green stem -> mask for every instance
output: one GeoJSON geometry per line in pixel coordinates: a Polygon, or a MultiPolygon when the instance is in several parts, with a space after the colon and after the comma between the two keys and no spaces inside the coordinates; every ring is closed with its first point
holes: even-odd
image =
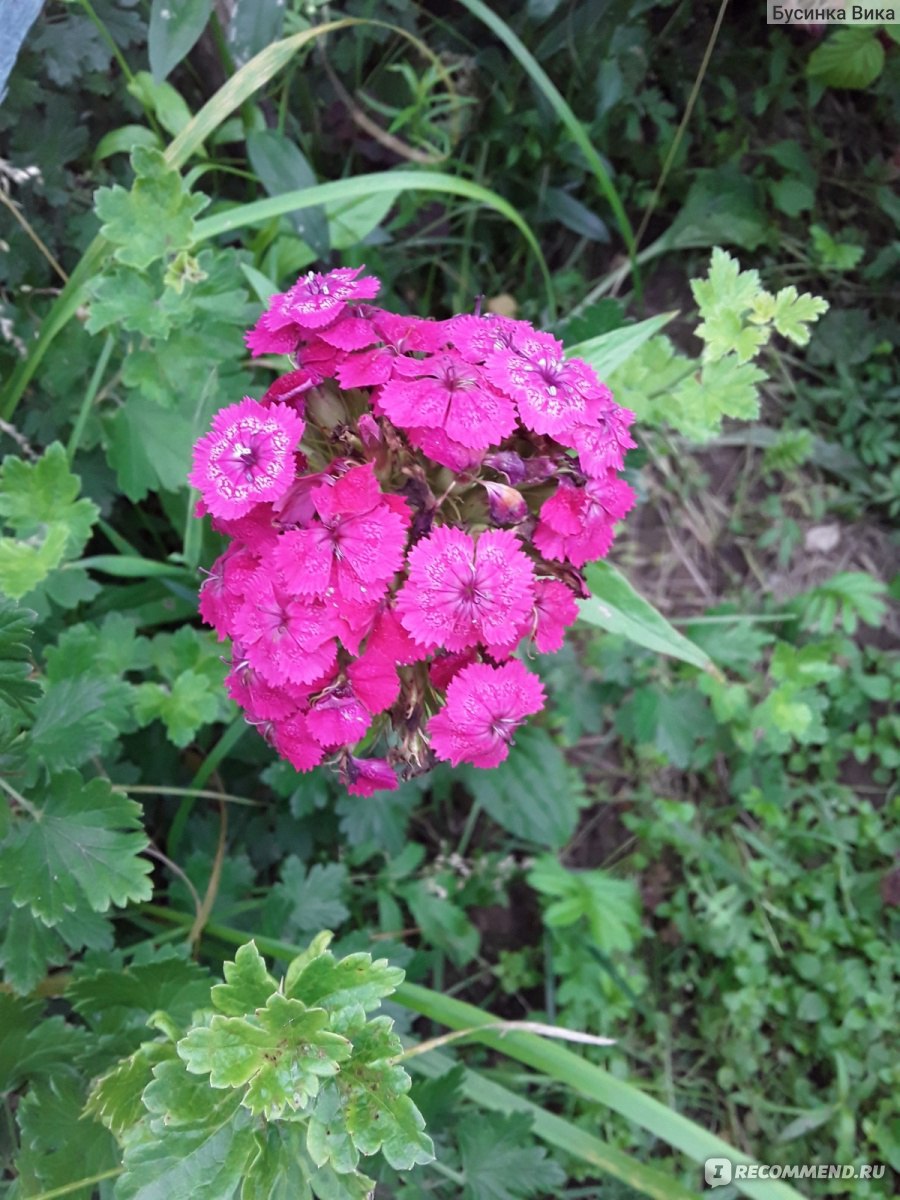
{"type": "Polygon", "coordinates": [[[220,763],[230,752],[249,727],[242,716],[238,716],[225,731],[217,743],[205,758],[185,794],[172,822],[167,843],[167,855],[175,860],[187,821],[198,796],[203,794],[204,786],[220,763]]]}

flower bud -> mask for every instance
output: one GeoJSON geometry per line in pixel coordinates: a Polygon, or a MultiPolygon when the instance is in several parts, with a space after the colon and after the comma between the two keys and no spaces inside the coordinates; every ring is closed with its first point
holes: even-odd
{"type": "Polygon", "coordinates": [[[528,515],[528,506],[523,496],[515,488],[499,483],[487,481],[481,481],[488,494],[488,505],[491,519],[494,524],[502,526],[511,526],[521,523],[528,515]]]}

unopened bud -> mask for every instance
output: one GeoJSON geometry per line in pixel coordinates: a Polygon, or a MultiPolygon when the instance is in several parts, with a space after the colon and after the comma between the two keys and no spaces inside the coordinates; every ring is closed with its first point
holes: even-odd
{"type": "Polygon", "coordinates": [[[307,393],[306,410],[308,418],[322,429],[331,430],[348,421],[349,416],[341,393],[335,389],[326,385],[310,389],[307,393]]]}
{"type": "Polygon", "coordinates": [[[491,518],[494,523],[501,526],[509,526],[518,524],[526,518],[529,512],[527,504],[521,493],[514,488],[503,484],[486,481],[481,481],[488,494],[488,505],[491,518]]]}

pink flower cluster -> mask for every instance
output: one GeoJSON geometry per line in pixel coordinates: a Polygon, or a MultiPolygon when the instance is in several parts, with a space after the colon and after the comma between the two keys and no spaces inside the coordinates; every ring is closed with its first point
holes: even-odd
{"type": "Polygon", "coordinates": [[[585,592],[581,566],[608,553],[616,526],[635,498],[618,473],[630,446],[632,414],[617,405],[587,363],[566,357],[560,342],[525,322],[497,316],[460,315],[441,322],[393,314],[371,305],[379,281],[344,268],[302,277],[289,291],[275,295],[246,340],[253,355],[291,355],[293,367],[274,382],[259,402],[249,398],[220,411],[196,445],[190,481],[202,493],[199,508],[230,541],[200,591],[201,617],[233,644],[227,690],[276,750],[300,772],[332,760],[351,794],[369,795],[429,767],[435,759],[493,768],[505,759],[515,730],[545,702],[541,683],[514,654],[519,648],[556,652],[585,592]]]}

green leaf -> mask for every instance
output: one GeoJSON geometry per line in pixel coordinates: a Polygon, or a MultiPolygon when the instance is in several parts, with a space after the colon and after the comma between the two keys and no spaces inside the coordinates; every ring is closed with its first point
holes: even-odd
{"type": "Polygon", "coordinates": [[[807,64],[806,75],[829,86],[844,89],[865,89],[879,77],[884,67],[885,53],[876,29],[869,26],[853,26],[835,30],[812,53],[807,64]]]}
{"type": "Polygon", "coordinates": [[[741,362],[736,354],[730,353],[716,360],[704,363],[701,371],[683,380],[672,395],[671,402],[678,410],[677,427],[693,439],[701,442],[715,435],[720,430],[723,415],[742,420],[754,420],[759,414],[758,385],[766,379],[765,372],[750,362],[741,362]]]}
{"type": "Polygon", "coordinates": [[[70,1068],[73,1061],[84,1052],[87,1033],[66,1023],[60,1016],[47,1017],[40,1002],[21,1000],[0,990],[0,1094],[19,1088],[24,1081],[56,1076],[70,1068]]]}
{"type": "Polygon", "coordinates": [[[349,1055],[350,1045],[346,1039],[328,1029],[328,1015],[323,1009],[309,1009],[299,1001],[285,998],[276,992],[254,1016],[244,1018],[213,1016],[208,1027],[195,1028],[178,1043],[178,1052],[192,1074],[208,1074],[213,1088],[249,1086],[241,1102],[256,1115],[265,1114],[268,1120],[283,1115],[286,1110],[302,1109],[318,1091],[321,1079],[337,1074],[342,1061],[349,1055]]]}
{"type": "Polygon", "coordinates": [[[77,772],[68,771],[53,778],[42,796],[30,800],[37,810],[37,817],[19,816],[9,837],[0,849],[0,879],[12,889],[13,902],[18,906],[26,905],[48,925],[57,925],[67,913],[86,907],[100,913],[132,901],[149,901],[152,891],[148,877],[152,863],[139,857],[149,844],[140,826],[140,806],[112,789],[106,780],[96,778],[85,784],[77,772]]]}
{"type": "Polygon", "coordinates": [[[47,680],[51,683],[88,677],[104,678],[124,676],[127,672],[148,666],[147,640],[136,636],[136,623],[131,619],[115,612],[106,615],[100,624],[78,624],[64,631],[59,637],[55,646],[49,646],[45,652],[47,680]]]}
{"type": "Polygon", "coordinates": [[[763,291],[754,303],[750,320],[756,322],[771,322],[779,334],[798,345],[806,345],[810,339],[809,325],[829,309],[828,302],[809,293],[798,294],[796,287],[790,286],[780,290],[775,296],[763,291]]]}
{"type": "Polygon", "coordinates": [[[332,202],[324,206],[329,228],[329,235],[332,249],[337,251],[355,247],[371,234],[387,216],[396,201],[399,192],[389,192],[359,197],[346,201],[332,202]]]}
{"type": "Polygon", "coordinates": [[[531,1134],[531,1120],[524,1114],[513,1113],[508,1115],[482,1114],[467,1116],[459,1123],[457,1136],[465,1179],[462,1200],[527,1200],[532,1196],[561,1195],[566,1179],[559,1165],[548,1159],[545,1150],[533,1144],[531,1134]]]}
{"type": "Polygon", "coordinates": [[[66,452],[59,442],[51,445],[36,463],[27,463],[13,456],[6,456],[0,469],[0,516],[18,539],[0,538],[0,589],[15,600],[28,592],[65,559],[76,557],[84,549],[99,511],[91,500],[77,498],[80,488],[80,479],[70,472],[66,452]]]}
{"type": "Polygon", "coordinates": [[[179,173],[168,165],[162,152],[148,147],[137,147],[130,156],[136,177],[130,191],[118,185],[98,189],[95,198],[95,209],[102,222],[101,233],[114,247],[114,256],[119,262],[143,271],[154,262],[191,246],[196,239],[194,218],[208,203],[208,197],[189,193],[179,173]]]}
{"type": "MultiPolygon", "coordinates": [[[[191,122],[192,114],[181,94],[171,84],[164,82],[155,82],[151,74],[145,71],[138,71],[127,84],[127,89],[141,104],[147,110],[155,114],[160,125],[170,134],[177,135],[191,122]]],[[[136,144],[151,144],[145,139],[140,139],[136,144]]]]}
{"type": "Polygon", "coordinates": [[[178,0],[174,3],[169,0],[152,0],[148,39],[149,58],[154,80],[158,83],[165,79],[190,51],[200,37],[209,19],[213,0],[178,0]]]}
{"type": "Polygon", "coordinates": [[[750,308],[756,295],[762,290],[758,270],[742,271],[737,259],[719,247],[714,247],[707,277],[691,280],[691,288],[701,315],[707,319],[726,309],[739,314],[750,308]]]}
{"type": "Polygon", "coordinates": [[[220,714],[220,693],[214,689],[207,678],[190,670],[182,673],[171,686],[148,682],[140,684],[136,689],[135,711],[140,724],[145,725],[157,719],[163,722],[170,740],[178,747],[187,747],[201,727],[216,720],[220,714]]]}
{"type": "Polygon", "coordinates": [[[41,693],[37,682],[31,679],[32,667],[29,643],[32,636],[32,626],[37,618],[35,613],[0,597],[0,702],[19,708],[24,713],[28,713],[41,693]]]}
{"type": "Polygon", "coordinates": [[[715,674],[718,670],[707,654],[673,627],[653,605],[633,589],[631,585],[619,571],[609,563],[603,562],[590,565],[585,572],[592,598],[580,602],[580,619],[612,633],[623,635],[631,641],[647,649],[674,657],[715,674]]]}
{"type": "Polygon", "coordinates": [[[566,348],[566,357],[578,357],[589,363],[602,379],[626,361],[647,341],[672,320],[676,314],[672,312],[659,314],[639,322],[621,327],[566,348]]]}
{"type": "Polygon", "coordinates": [[[553,899],[544,912],[544,919],[549,928],[566,928],[584,919],[593,944],[606,952],[631,952],[641,933],[640,898],[632,880],[619,880],[603,870],[571,871],[547,854],[536,861],[528,876],[528,883],[543,895],[553,899]]]}
{"type": "Polygon", "coordinates": [[[89,333],[96,333],[118,324],[125,330],[153,339],[165,339],[172,329],[174,317],[171,293],[159,294],[159,283],[151,276],[143,276],[126,267],[118,267],[97,276],[88,287],[89,306],[86,327],[89,333]]]}
{"type": "Polygon", "coordinates": [[[137,1030],[143,1039],[150,1016],[157,1011],[165,1011],[172,1024],[188,1027],[194,1011],[208,1005],[210,982],[210,975],[207,969],[192,961],[181,957],[172,949],[156,951],[153,960],[120,968],[104,968],[91,971],[78,969],[67,991],[67,999],[86,1024],[96,1032],[121,1035],[124,1031],[137,1030]]]}
{"type": "Polygon", "coordinates": [[[90,499],[77,499],[80,488],[80,479],[70,471],[65,450],[59,442],[54,442],[36,463],[27,463],[13,456],[6,456],[0,469],[0,514],[19,538],[32,538],[43,526],[58,522],[66,527],[69,537],[67,548],[72,554],[78,553],[87,540],[99,511],[90,499]]]}
{"type": "MultiPolygon", "coordinates": [[[[246,138],[249,159],[267,194],[273,196],[314,186],[317,181],[314,171],[298,146],[277,130],[263,129],[250,132],[246,138]]],[[[296,233],[306,242],[319,258],[326,258],[330,249],[328,224],[323,207],[316,206],[289,215],[296,233]]]]}
{"type": "Polygon", "coordinates": [[[386,958],[373,961],[370,954],[359,952],[338,960],[328,951],[308,959],[303,955],[289,966],[285,978],[285,994],[290,998],[301,1000],[305,1005],[333,1010],[356,1006],[368,1011],[377,1007],[383,998],[393,993],[404,979],[403,969],[390,966],[386,958]]]}
{"type": "Polygon", "coordinates": [[[146,126],[128,124],[115,129],[111,130],[100,139],[93,153],[93,163],[95,164],[115,154],[122,153],[131,153],[135,146],[140,145],[160,148],[160,137],[146,126]]]}
{"type": "Polygon", "coordinates": [[[26,995],[45,977],[48,967],[63,964],[68,956],[68,948],[55,930],[49,928],[25,908],[16,908],[9,899],[7,891],[0,891],[0,923],[5,935],[0,946],[0,964],[3,968],[4,980],[18,995],[26,995]]]}
{"type": "Polygon", "coordinates": [[[352,1052],[333,1083],[326,1086],[316,1104],[309,1132],[308,1147],[311,1157],[320,1166],[329,1160],[338,1172],[355,1167],[359,1153],[368,1156],[381,1151],[391,1166],[404,1171],[433,1160],[434,1152],[430,1137],[424,1132],[424,1120],[409,1096],[410,1080],[405,1068],[393,1061],[402,1051],[402,1043],[392,1031],[393,1021],[383,1016],[367,1022],[357,1014],[342,1028],[352,1040],[352,1052]]]}
{"type": "Polygon", "coordinates": [[[99,753],[117,737],[121,728],[127,727],[131,688],[117,679],[81,677],[50,684],[36,707],[29,754],[34,762],[49,772],[80,766],[99,753]]]}
{"type": "MultiPolygon", "coordinates": [[[[29,1196],[59,1188],[114,1168],[119,1160],[118,1149],[109,1132],[88,1116],[83,1116],[84,1097],[82,1083],[73,1074],[58,1072],[53,1078],[34,1084],[19,1102],[17,1109],[17,1122],[20,1130],[21,1148],[16,1160],[19,1187],[29,1196]]],[[[89,1184],[64,1192],[74,1200],[92,1200],[95,1186],[89,1184]]]]}
{"type": "Polygon", "coordinates": [[[478,930],[469,920],[461,908],[449,901],[446,895],[432,889],[427,880],[415,880],[397,887],[397,893],[408,905],[425,941],[446,952],[456,966],[464,966],[472,960],[478,952],[480,937],[478,930]]]}
{"type": "Polygon", "coordinates": [[[119,486],[134,504],[145,498],[150,490],[164,489],[177,492],[184,486],[189,468],[194,431],[191,423],[178,413],[167,412],[132,393],[111,419],[111,436],[108,454],[110,464],[116,472],[119,486]]]}
{"type": "Polygon", "coordinates": [[[274,896],[283,903],[286,914],[285,920],[292,930],[307,934],[323,928],[337,928],[347,920],[349,911],[343,900],[347,885],[347,869],[342,863],[314,864],[307,869],[297,856],[291,855],[284,860],[281,871],[281,881],[273,890],[274,896]]]}
{"type": "Polygon", "coordinates": [[[211,993],[212,1002],[219,1011],[230,1016],[242,1016],[251,1011],[264,1007],[269,998],[277,989],[277,983],[269,973],[255,943],[251,941],[237,949],[234,961],[225,961],[223,971],[226,982],[213,987],[211,993]]]}
{"type": "Polygon", "coordinates": [[[198,1200],[233,1200],[258,1149],[252,1116],[241,1107],[236,1093],[215,1093],[206,1082],[189,1076],[180,1060],[164,1062],[154,1068],[154,1077],[142,1095],[149,1115],[125,1135],[124,1172],[116,1184],[116,1200],[172,1200],[182,1197],[198,1200]]]}
{"type": "Polygon", "coordinates": [[[466,766],[459,769],[457,775],[494,821],[518,838],[547,847],[561,847],[570,839],[577,824],[579,809],[584,800],[577,774],[569,768],[560,750],[547,731],[536,727],[526,727],[519,732],[506,760],[493,770],[485,771],[466,766]]]}
{"type": "Polygon", "coordinates": [[[142,1098],[143,1092],[152,1080],[154,1067],[173,1058],[175,1051],[171,1043],[147,1042],[93,1082],[84,1107],[85,1114],[92,1116],[118,1137],[138,1123],[146,1114],[142,1098]]]}
{"type": "Polygon", "coordinates": [[[781,212],[790,217],[797,217],[803,212],[811,210],[815,203],[815,191],[811,184],[802,180],[788,177],[770,184],[770,194],[775,205],[781,212]]]}

